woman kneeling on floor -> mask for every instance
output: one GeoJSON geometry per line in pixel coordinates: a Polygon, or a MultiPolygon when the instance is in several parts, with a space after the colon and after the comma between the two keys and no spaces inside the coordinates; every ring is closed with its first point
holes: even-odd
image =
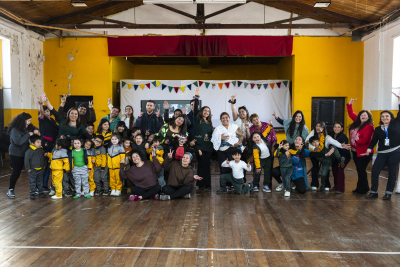
{"type": "Polygon", "coordinates": [[[191,190],[195,180],[202,180],[202,178],[197,175],[194,175],[192,169],[190,165],[193,159],[193,155],[189,152],[185,153],[180,161],[173,160],[173,151],[170,150],[167,157],[163,163],[164,170],[169,172],[169,176],[166,184],[162,189],[165,195],[160,195],[160,200],[168,200],[178,198],[184,198],[189,199],[191,190]]]}
{"type": "Polygon", "coordinates": [[[159,195],[158,194],[161,188],[158,182],[157,177],[157,173],[161,171],[162,168],[157,158],[155,152],[154,148],[152,152],[153,162],[145,160],[145,156],[137,150],[131,150],[132,160],[134,164],[135,164],[126,171],[125,168],[125,163],[121,163],[120,172],[120,178],[124,180],[128,179],[135,185],[131,187],[131,193],[134,194],[130,196],[129,200],[134,201],[138,201],[149,198],[158,199],[159,195]]]}

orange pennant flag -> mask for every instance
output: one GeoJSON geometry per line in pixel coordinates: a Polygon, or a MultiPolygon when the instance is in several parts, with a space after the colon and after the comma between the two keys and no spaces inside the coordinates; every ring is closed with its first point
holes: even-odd
{"type": "Polygon", "coordinates": [[[271,83],[269,84],[271,88],[271,89],[275,89],[274,88],[275,83],[271,83]]]}
{"type": "Polygon", "coordinates": [[[218,83],[219,86],[222,91],[223,83],[218,83]]]}

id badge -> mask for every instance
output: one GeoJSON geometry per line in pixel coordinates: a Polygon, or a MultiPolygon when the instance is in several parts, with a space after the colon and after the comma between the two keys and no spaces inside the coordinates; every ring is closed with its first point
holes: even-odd
{"type": "Polygon", "coordinates": [[[390,141],[387,137],[385,140],[385,146],[390,146],[390,141]]]}

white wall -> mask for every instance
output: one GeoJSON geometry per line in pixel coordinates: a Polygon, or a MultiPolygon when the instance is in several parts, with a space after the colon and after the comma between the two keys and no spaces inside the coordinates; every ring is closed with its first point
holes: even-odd
{"type": "Polygon", "coordinates": [[[3,70],[4,80],[4,107],[7,109],[33,109],[37,108],[37,96],[43,93],[43,45],[44,37],[15,24],[4,19],[0,18],[0,39],[2,39],[3,48],[2,54],[5,62],[9,61],[8,65],[4,66],[3,70]]]}
{"type": "Polygon", "coordinates": [[[397,21],[380,29],[363,38],[364,44],[364,69],[363,92],[363,108],[371,110],[383,110],[387,109],[398,110],[398,100],[391,94],[392,90],[392,75],[400,75],[400,73],[396,74],[393,74],[393,48],[394,38],[400,36],[400,21],[397,21]]]}
{"type": "MultiPolygon", "coordinates": [[[[290,13],[277,9],[252,2],[242,6],[231,10],[206,20],[206,23],[245,24],[261,24],[290,18],[290,13]]],[[[194,20],[184,16],[154,5],[143,5],[108,17],[108,18],[128,22],[140,24],[195,24],[194,20]]],[[[182,30],[178,29],[140,29],[136,30],[132,29],[116,29],[114,30],[106,30],[107,34],[124,35],[139,35],[150,34],[173,35],[199,35],[203,30],[193,29],[182,30]]],[[[288,29],[211,29],[206,31],[206,35],[287,35],[288,29]]],[[[321,29],[292,29],[292,35],[319,36],[339,36],[341,33],[329,30],[321,29]]],[[[196,5],[192,4],[168,4],[170,6],[196,16],[196,5]]],[[[233,4],[205,4],[205,14],[207,15],[232,5],[233,4]]],[[[314,23],[323,24],[323,22],[311,19],[306,19],[293,22],[299,24],[314,23]]],[[[103,24],[103,21],[91,21],[86,24],[103,24]]],[[[81,35],[69,31],[67,35],[81,35]]],[[[93,30],[91,32],[104,33],[104,31],[93,30]]],[[[46,35],[46,38],[54,38],[54,35],[46,35]]],[[[294,17],[299,16],[294,13],[294,17]]]]}

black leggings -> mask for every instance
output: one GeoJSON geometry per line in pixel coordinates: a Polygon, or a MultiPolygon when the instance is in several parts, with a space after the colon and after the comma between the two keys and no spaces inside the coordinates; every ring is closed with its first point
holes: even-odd
{"type": "MultiPolygon", "coordinates": [[[[306,184],[304,178],[300,177],[300,178],[294,180],[290,180],[296,185],[296,191],[301,194],[304,194],[306,191],[306,184]]],[[[273,177],[277,180],[278,177],[281,181],[280,177],[281,175],[280,171],[280,167],[276,167],[272,169],[271,173],[272,177],[273,177]]],[[[287,185],[290,186],[292,185],[287,185]]]]}
{"type": "Polygon", "coordinates": [[[162,189],[163,193],[170,196],[170,199],[173,199],[182,197],[187,194],[191,192],[192,187],[189,185],[185,185],[178,187],[174,187],[169,185],[165,185],[162,189]]]}
{"type": "Polygon", "coordinates": [[[134,195],[142,196],[142,199],[146,199],[151,197],[154,196],[160,192],[161,188],[159,185],[155,185],[151,187],[147,189],[146,189],[136,186],[132,186],[131,189],[131,193],[134,195]]]}
{"type": "Polygon", "coordinates": [[[199,186],[211,186],[211,173],[210,166],[211,152],[203,151],[202,152],[202,156],[201,156],[197,153],[196,153],[198,161],[198,169],[197,174],[204,179],[197,181],[196,185],[199,186]]]}
{"type": "Polygon", "coordinates": [[[20,176],[22,170],[24,166],[24,157],[22,157],[10,155],[12,167],[13,168],[12,173],[10,179],[9,189],[14,189],[17,181],[20,176]]]}

